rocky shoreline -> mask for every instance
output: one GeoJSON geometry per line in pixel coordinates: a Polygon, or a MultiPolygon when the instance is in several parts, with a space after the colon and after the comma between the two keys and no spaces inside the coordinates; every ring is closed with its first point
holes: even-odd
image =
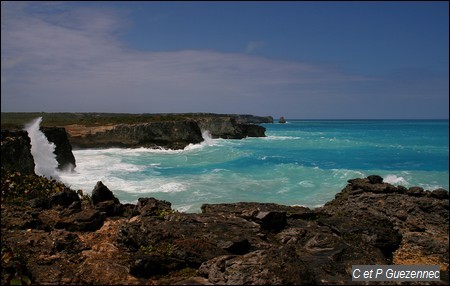
{"type": "MultiPolygon", "coordinates": [[[[1,170],[2,180],[1,211],[1,285],[40,284],[150,285],[159,284],[177,285],[304,284],[367,284],[351,281],[351,265],[440,265],[441,282],[408,282],[407,284],[426,284],[449,285],[449,192],[441,188],[431,191],[416,187],[407,188],[386,183],[377,175],[349,180],[348,185],[323,207],[312,209],[304,207],[252,202],[239,202],[231,204],[204,204],[200,213],[181,213],[171,209],[171,203],[153,198],[139,198],[137,204],[122,204],[102,182],[98,182],[89,196],[60,183],[34,174],[34,161],[30,151],[30,140],[26,131],[2,130],[1,170]]],[[[201,130],[210,130],[212,137],[233,138],[264,135],[264,128],[258,125],[268,119],[249,116],[213,116],[193,121],[185,120],[119,125],[83,126],[78,129],[55,127],[41,127],[48,139],[56,145],[55,154],[61,169],[76,165],[71,143],[74,137],[78,136],[95,143],[97,147],[107,147],[119,143],[129,146],[160,146],[181,148],[194,140],[201,140],[201,130]]],[[[370,282],[387,285],[394,282],[370,282]]]]}
{"type": "Polygon", "coordinates": [[[14,279],[35,284],[64,284],[68,285],[91,284],[101,285],[176,284],[180,285],[297,284],[365,284],[353,282],[350,274],[352,265],[424,264],[439,265],[441,270],[441,281],[430,284],[448,285],[449,240],[449,192],[442,189],[428,191],[418,187],[406,188],[385,183],[379,175],[349,180],[348,184],[332,201],[317,209],[262,203],[243,202],[231,204],[204,204],[201,213],[182,213],[172,210],[170,202],[149,198],[140,198],[136,204],[122,204],[107,187],[98,181],[90,196],[77,192],[57,182],[33,175],[2,171],[1,231],[2,235],[2,286],[14,279]]]}
{"type": "MultiPolygon", "coordinates": [[[[71,157],[71,148],[77,149],[92,148],[109,148],[113,147],[126,148],[135,148],[142,147],[149,148],[182,149],[191,144],[197,144],[203,141],[203,132],[208,131],[212,138],[239,139],[250,137],[265,137],[265,128],[258,124],[265,123],[273,123],[273,118],[269,116],[262,116],[231,114],[210,114],[197,113],[193,114],[168,114],[158,115],[161,119],[155,118],[157,115],[150,115],[134,118],[138,115],[106,114],[86,114],[78,119],[68,119],[59,125],[40,127],[46,135],[49,141],[55,143],[60,161],[60,169],[68,163],[75,164],[71,157]],[[69,151],[67,145],[71,146],[69,151]],[[89,120],[89,123],[83,123],[89,120]]],[[[5,137],[3,132],[13,131],[10,127],[5,129],[2,125],[2,143],[5,137]]]]}

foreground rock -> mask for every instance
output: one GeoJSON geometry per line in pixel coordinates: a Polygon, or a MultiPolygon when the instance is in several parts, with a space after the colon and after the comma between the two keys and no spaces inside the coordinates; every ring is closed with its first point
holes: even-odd
{"type": "Polygon", "coordinates": [[[27,174],[34,174],[35,165],[33,157],[31,153],[31,141],[28,135],[27,131],[17,130],[1,130],[1,169],[4,170],[18,171],[27,174]]]}
{"type": "MultiPolygon", "coordinates": [[[[381,177],[372,176],[368,178],[350,180],[348,185],[330,202],[318,209],[258,203],[206,204],[202,206],[202,213],[180,213],[172,210],[170,202],[149,198],[139,198],[137,205],[121,204],[108,188],[100,182],[94,188],[92,198],[82,195],[80,200],[73,196],[76,192],[66,188],[61,194],[53,194],[47,205],[34,204],[25,199],[23,204],[10,203],[7,196],[2,196],[2,256],[9,260],[2,264],[2,285],[17,276],[24,281],[28,278],[35,284],[122,284],[198,284],[211,285],[272,284],[356,284],[351,281],[351,266],[361,264],[431,264],[440,266],[442,281],[433,284],[448,285],[448,227],[449,223],[448,192],[444,190],[425,191],[417,187],[408,189],[384,183],[381,177]]],[[[2,183],[2,193],[12,191],[15,187],[2,183]]],[[[2,182],[9,181],[2,175],[2,182]]]]}

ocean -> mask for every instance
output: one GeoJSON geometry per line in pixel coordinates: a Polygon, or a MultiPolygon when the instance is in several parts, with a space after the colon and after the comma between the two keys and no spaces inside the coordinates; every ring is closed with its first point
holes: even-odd
{"type": "Polygon", "coordinates": [[[346,186],[348,179],[363,177],[374,174],[382,176],[385,182],[408,187],[419,186],[429,190],[440,188],[449,189],[449,120],[289,120],[284,124],[262,124],[266,129],[267,138],[248,138],[240,140],[211,139],[207,131],[204,132],[204,142],[196,145],[190,145],[183,150],[127,149],[112,148],[102,149],[73,150],[77,165],[74,172],[62,172],[59,179],[75,190],[81,189],[89,195],[97,182],[102,181],[122,203],[136,203],[140,197],[152,197],[171,202],[173,209],[183,212],[199,212],[203,203],[267,202],[288,205],[300,205],[312,208],[320,206],[333,199],[336,193],[346,186]]]}

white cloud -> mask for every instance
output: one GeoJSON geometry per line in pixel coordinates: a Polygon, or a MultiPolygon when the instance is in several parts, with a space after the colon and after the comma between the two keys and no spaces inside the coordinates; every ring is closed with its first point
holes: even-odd
{"type": "MultiPolygon", "coordinates": [[[[364,77],[348,75],[334,68],[297,62],[270,59],[246,54],[199,50],[184,50],[169,52],[144,52],[128,48],[114,35],[122,29],[123,15],[111,11],[78,9],[72,10],[62,10],[58,13],[32,13],[23,5],[14,9],[2,9],[1,49],[2,53],[2,111],[86,111],[137,112],[188,112],[192,111],[265,113],[275,109],[292,109],[292,103],[311,100],[320,101],[319,91],[325,86],[368,80],[364,77]]],[[[249,53],[263,46],[264,42],[250,42],[246,48],[249,53]]]]}

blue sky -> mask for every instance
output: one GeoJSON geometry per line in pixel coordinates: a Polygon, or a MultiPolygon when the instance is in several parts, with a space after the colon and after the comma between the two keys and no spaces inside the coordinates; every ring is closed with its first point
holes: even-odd
{"type": "Polygon", "coordinates": [[[417,1],[387,2],[151,2],[25,2],[1,1],[1,111],[164,113],[177,112],[245,113],[310,119],[368,119],[448,118],[449,110],[449,11],[448,2],[417,1]]]}

